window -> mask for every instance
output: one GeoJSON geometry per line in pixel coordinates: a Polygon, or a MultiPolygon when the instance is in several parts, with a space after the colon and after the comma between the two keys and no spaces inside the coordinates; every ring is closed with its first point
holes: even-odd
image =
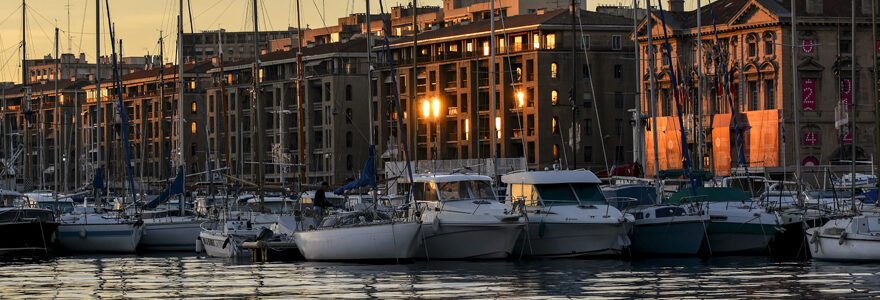
{"type": "Polygon", "coordinates": [[[559,160],[559,146],[558,144],[554,144],[553,147],[553,160],[556,162],[560,161],[559,160]]]}
{"type": "Polygon", "coordinates": [[[592,146],[584,146],[583,151],[583,158],[584,162],[592,162],[592,153],[593,151],[592,146]]]}
{"type": "Polygon", "coordinates": [[[621,92],[615,92],[614,95],[614,107],[618,109],[622,109],[624,105],[623,102],[624,102],[623,97],[623,93],[621,92]]]}
{"type": "Polygon", "coordinates": [[[490,41],[484,41],[483,44],[483,56],[487,56],[490,55],[489,42],[490,41]]]}
{"type": "Polygon", "coordinates": [[[616,64],[615,66],[614,64],[614,78],[617,79],[621,79],[622,77],[622,67],[620,64],[616,64]]]}
{"type": "Polygon", "coordinates": [[[590,78],[591,74],[590,73],[590,66],[587,64],[583,64],[582,67],[582,75],[584,79],[590,78]]]}
{"type": "Polygon", "coordinates": [[[554,116],[552,119],[552,134],[558,134],[559,132],[559,128],[558,117],[554,116]]]}
{"type": "Polygon", "coordinates": [[[774,51],[774,45],[772,40],[767,39],[767,40],[764,41],[764,54],[767,55],[772,55],[774,51]]]}
{"type": "MultiPolygon", "coordinates": [[[[540,206],[539,198],[535,190],[533,185],[523,184],[512,184],[510,188],[510,198],[511,202],[522,201],[527,206],[540,206]]],[[[531,158],[533,155],[530,155],[531,158]]]]}
{"type": "Polygon", "coordinates": [[[548,49],[555,49],[555,34],[547,34],[545,37],[545,48],[548,49]]]}
{"type": "Polygon", "coordinates": [[[197,132],[197,126],[196,122],[191,122],[191,132],[192,134],[196,134],[197,132]]]}
{"type": "Polygon", "coordinates": [[[672,109],[671,111],[673,101],[668,89],[662,89],[660,95],[661,93],[663,104],[661,108],[662,110],[662,116],[671,116],[672,114],[672,109]]]}
{"type": "Polygon", "coordinates": [[[533,34],[533,39],[532,37],[533,43],[533,49],[539,49],[540,47],[540,35],[538,34],[533,34]]]}
{"type": "Polygon", "coordinates": [[[352,132],[348,131],[345,136],[345,143],[347,148],[351,148],[353,145],[353,136],[352,132]]]}
{"type": "Polygon", "coordinates": [[[352,110],[351,108],[347,108],[345,112],[345,120],[346,124],[352,124],[353,114],[352,110]]]}
{"type": "Polygon", "coordinates": [[[612,49],[615,50],[620,50],[621,48],[621,36],[619,35],[613,35],[612,38],[612,49]]]}
{"type": "Polygon", "coordinates": [[[623,136],[623,120],[621,119],[615,119],[615,130],[616,136],[620,137],[623,136]]]}
{"type": "Polygon", "coordinates": [[[758,86],[756,81],[750,81],[748,84],[748,98],[749,96],[748,103],[748,109],[751,111],[758,110],[758,86]]]}
{"type": "Polygon", "coordinates": [[[467,113],[468,111],[469,106],[468,101],[468,94],[461,94],[460,97],[460,111],[463,113],[467,113]]]}
{"type": "Polygon", "coordinates": [[[583,35],[582,38],[583,38],[582,41],[584,47],[585,45],[585,49],[590,49],[591,45],[591,42],[590,35],[583,35]]]}
{"type": "Polygon", "coordinates": [[[196,101],[192,101],[191,104],[191,112],[193,113],[197,113],[197,103],[196,101]]]}
{"type": "Polygon", "coordinates": [[[772,109],[776,109],[776,88],[773,80],[764,80],[764,89],[765,93],[764,98],[764,108],[768,110],[772,109]]]}
{"type": "Polygon", "coordinates": [[[550,66],[550,74],[551,78],[558,78],[558,65],[556,62],[552,62],[550,66]]]}
{"type": "Polygon", "coordinates": [[[512,50],[516,52],[517,51],[522,51],[522,44],[523,36],[516,36],[514,37],[513,38],[513,48],[512,50]]]}
{"type": "Polygon", "coordinates": [[[353,160],[352,155],[347,155],[346,158],[346,169],[349,171],[353,170],[353,160]]]}
{"type": "Polygon", "coordinates": [[[558,103],[558,91],[556,90],[552,90],[551,93],[551,104],[553,105],[557,105],[558,103]]]}
{"type": "Polygon", "coordinates": [[[585,119],[584,122],[584,134],[587,136],[591,136],[592,134],[592,120],[590,119],[585,119]]]}
{"type": "Polygon", "coordinates": [[[757,43],[753,41],[748,43],[748,53],[749,57],[753,57],[757,55],[757,43]]]}
{"type": "Polygon", "coordinates": [[[527,116],[527,124],[526,122],[527,130],[527,136],[531,136],[534,134],[534,130],[535,122],[534,115],[530,114],[528,115],[527,116]]]}
{"type": "Polygon", "coordinates": [[[347,101],[351,101],[352,99],[352,93],[353,95],[352,86],[350,85],[346,85],[345,92],[345,100],[347,101]]]}

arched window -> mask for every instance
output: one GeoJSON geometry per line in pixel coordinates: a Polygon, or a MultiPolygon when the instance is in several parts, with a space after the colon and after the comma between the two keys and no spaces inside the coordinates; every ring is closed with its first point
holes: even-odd
{"type": "Polygon", "coordinates": [[[346,85],[345,92],[345,100],[347,101],[351,101],[352,99],[352,93],[353,95],[352,86],[350,85],[346,85]]]}
{"type": "Polygon", "coordinates": [[[352,132],[348,131],[350,132],[346,132],[345,140],[346,146],[347,148],[351,148],[353,144],[353,136],[352,132]]]}
{"type": "Polygon", "coordinates": [[[191,132],[192,134],[196,134],[197,132],[197,123],[195,122],[191,122],[191,132]]]}
{"type": "Polygon", "coordinates": [[[554,144],[553,147],[553,157],[554,161],[558,162],[559,158],[559,146],[558,144],[554,144]]]}
{"type": "Polygon", "coordinates": [[[349,171],[353,170],[353,159],[351,155],[347,155],[346,158],[346,169],[349,171]]]}
{"type": "Polygon", "coordinates": [[[552,119],[552,134],[558,134],[559,132],[559,126],[558,117],[554,116],[552,119]]]}
{"type": "Polygon", "coordinates": [[[552,62],[550,66],[550,74],[551,78],[558,78],[558,65],[556,62],[552,62]]]}
{"type": "Polygon", "coordinates": [[[551,93],[551,104],[553,105],[557,105],[558,103],[558,91],[556,90],[552,90],[551,93]]]}
{"type": "Polygon", "coordinates": [[[197,113],[197,103],[196,101],[192,101],[191,104],[191,112],[193,113],[197,113]]]}

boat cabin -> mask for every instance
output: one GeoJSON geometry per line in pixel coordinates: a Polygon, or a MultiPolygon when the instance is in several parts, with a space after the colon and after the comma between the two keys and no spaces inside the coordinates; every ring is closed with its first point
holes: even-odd
{"type": "Polygon", "coordinates": [[[404,194],[412,185],[413,191],[413,198],[417,201],[440,202],[468,200],[498,200],[492,187],[492,178],[482,175],[465,175],[461,174],[445,175],[430,175],[415,175],[411,186],[408,178],[398,180],[398,193],[404,194]]]}
{"type": "Polygon", "coordinates": [[[508,185],[507,194],[507,200],[513,203],[521,201],[527,206],[551,206],[570,205],[587,206],[606,205],[607,201],[600,188],[601,180],[591,172],[584,170],[576,170],[572,171],[545,171],[512,173],[502,176],[502,181],[508,185]]]}

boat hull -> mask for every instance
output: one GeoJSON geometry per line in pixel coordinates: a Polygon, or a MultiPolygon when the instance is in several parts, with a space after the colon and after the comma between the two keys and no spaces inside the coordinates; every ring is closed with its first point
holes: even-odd
{"type": "Polygon", "coordinates": [[[811,254],[815,260],[836,261],[865,262],[875,262],[880,261],[880,237],[857,234],[850,234],[842,238],[838,235],[829,235],[818,233],[821,229],[821,227],[808,229],[805,234],[808,241],[811,254]]]}
{"type": "Polygon", "coordinates": [[[621,252],[622,246],[620,241],[621,237],[626,238],[626,229],[623,223],[530,223],[519,247],[514,251],[520,251],[527,255],[553,257],[569,257],[603,255],[616,255],[621,252]]]}
{"type": "Polygon", "coordinates": [[[423,243],[415,243],[422,246],[414,250],[417,258],[444,259],[501,259],[506,258],[511,254],[522,229],[522,224],[448,224],[444,223],[438,229],[431,226],[422,226],[423,243]]]}
{"type": "Polygon", "coordinates": [[[51,252],[55,243],[55,238],[59,224],[54,222],[34,221],[17,221],[0,223],[0,232],[2,236],[0,239],[0,257],[8,256],[29,255],[45,255],[51,252]]]}
{"type": "Polygon", "coordinates": [[[104,252],[131,253],[135,252],[143,234],[143,226],[141,222],[127,222],[123,223],[76,224],[61,224],[58,229],[59,235],[59,244],[63,249],[74,252],[104,252]]]}
{"type": "Polygon", "coordinates": [[[707,230],[709,250],[711,254],[762,254],[768,252],[769,245],[777,231],[776,225],[763,224],[718,222],[713,221],[708,224],[707,230]]]}
{"type": "Polygon", "coordinates": [[[693,221],[675,221],[659,223],[640,224],[637,220],[633,231],[632,246],[634,253],[642,255],[675,255],[692,256],[698,254],[706,236],[706,226],[708,225],[698,220],[693,221]]]}
{"type": "Polygon", "coordinates": [[[198,237],[201,241],[206,255],[210,257],[229,258],[233,258],[245,255],[249,255],[249,250],[241,248],[241,245],[232,238],[231,238],[226,235],[219,232],[203,231],[198,234],[198,237]]]}
{"type": "Polygon", "coordinates": [[[323,229],[308,231],[296,232],[294,236],[297,246],[302,254],[307,260],[328,261],[363,260],[384,260],[411,259],[413,255],[413,245],[417,244],[418,234],[421,224],[413,222],[409,223],[394,223],[323,229]]]}
{"type": "Polygon", "coordinates": [[[195,241],[198,237],[201,230],[200,225],[203,221],[199,220],[190,220],[178,222],[146,222],[144,228],[144,234],[138,249],[149,251],[193,251],[195,248],[195,241]]]}

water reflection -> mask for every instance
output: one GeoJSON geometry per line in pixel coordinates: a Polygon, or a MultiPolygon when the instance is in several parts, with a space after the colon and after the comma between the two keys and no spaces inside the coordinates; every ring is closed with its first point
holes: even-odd
{"type": "Polygon", "coordinates": [[[301,297],[324,298],[481,298],[514,297],[520,298],[573,297],[627,298],[638,297],[663,298],[736,298],[845,297],[860,298],[880,296],[880,265],[865,265],[812,262],[778,262],[762,257],[722,257],[707,259],[659,259],[628,261],[612,260],[545,260],[470,262],[420,262],[398,265],[382,265],[302,262],[255,264],[245,262],[200,258],[185,253],[146,256],[126,255],[102,256],[73,256],[38,262],[9,262],[0,264],[0,298],[20,297],[99,298],[282,298],[301,297]]]}

